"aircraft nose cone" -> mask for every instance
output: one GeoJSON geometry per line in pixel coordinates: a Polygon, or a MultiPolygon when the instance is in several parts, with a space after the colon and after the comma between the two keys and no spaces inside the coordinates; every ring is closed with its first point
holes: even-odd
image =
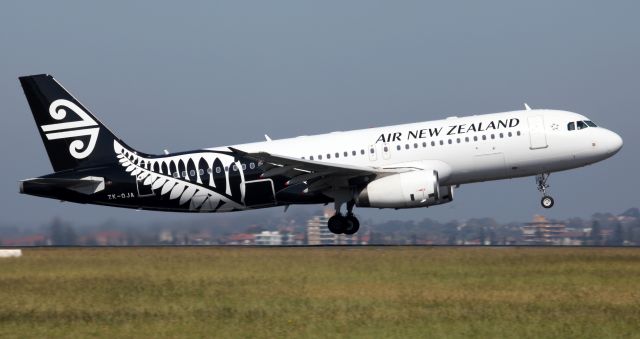
{"type": "Polygon", "coordinates": [[[622,148],[623,144],[623,140],[617,133],[610,131],[607,142],[609,147],[608,146],[608,150],[612,155],[616,153],[622,148]]]}

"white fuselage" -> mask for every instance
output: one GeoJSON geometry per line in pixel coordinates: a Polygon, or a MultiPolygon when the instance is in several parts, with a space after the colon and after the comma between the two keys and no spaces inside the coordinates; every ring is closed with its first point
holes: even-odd
{"type": "Polygon", "coordinates": [[[615,133],[600,127],[591,127],[569,130],[569,124],[590,120],[582,115],[566,111],[537,109],[463,117],[453,117],[441,120],[298,137],[237,145],[232,146],[248,152],[266,152],[304,159],[330,163],[366,166],[377,168],[398,168],[437,169],[443,184],[452,185],[533,175],[560,171],[580,167],[600,161],[614,155],[622,146],[622,139],[615,133]]]}

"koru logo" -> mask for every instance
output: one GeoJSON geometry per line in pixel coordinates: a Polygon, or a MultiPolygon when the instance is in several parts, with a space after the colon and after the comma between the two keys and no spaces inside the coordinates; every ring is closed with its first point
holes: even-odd
{"type": "Polygon", "coordinates": [[[71,101],[63,99],[59,99],[52,102],[49,108],[49,113],[52,118],[56,120],[63,120],[67,117],[67,108],[77,115],[82,120],[44,125],[41,127],[48,140],[52,140],[72,138],[78,138],[84,136],[89,136],[89,143],[85,146],[84,141],[77,139],[72,141],[69,146],[70,154],[77,159],[83,159],[90,155],[95,147],[99,131],[99,127],[90,127],[93,126],[98,126],[97,122],[92,119],[85,111],[71,101]]]}

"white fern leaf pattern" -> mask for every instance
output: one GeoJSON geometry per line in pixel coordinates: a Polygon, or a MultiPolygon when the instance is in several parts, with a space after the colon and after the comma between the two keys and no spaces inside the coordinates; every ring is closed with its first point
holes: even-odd
{"type": "Polygon", "coordinates": [[[179,207],[189,203],[189,210],[207,212],[220,212],[246,209],[243,203],[244,199],[244,177],[241,172],[240,193],[239,202],[232,199],[228,173],[225,173],[226,191],[222,194],[212,189],[216,187],[211,169],[214,162],[218,161],[228,168],[233,162],[234,158],[222,154],[208,153],[200,153],[154,158],[145,158],[122,146],[118,141],[114,140],[114,149],[119,162],[125,171],[136,178],[141,185],[148,186],[155,192],[159,192],[160,196],[168,196],[168,200],[176,200],[179,207]],[[187,166],[193,168],[197,162],[201,167],[205,161],[209,170],[186,170],[187,166]],[[180,172],[188,174],[181,178],[173,177],[172,173],[180,172]]]}

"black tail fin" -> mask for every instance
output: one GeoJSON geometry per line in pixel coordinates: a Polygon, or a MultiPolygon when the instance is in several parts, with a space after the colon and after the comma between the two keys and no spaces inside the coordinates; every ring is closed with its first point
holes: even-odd
{"type": "Polygon", "coordinates": [[[114,134],[99,121],[77,100],[58,83],[51,75],[42,74],[22,77],[19,78],[47,152],[54,170],[57,172],[66,170],[96,166],[117,162],[116,154],[114,152],[114,139],[125,145],[114,134]]]}

